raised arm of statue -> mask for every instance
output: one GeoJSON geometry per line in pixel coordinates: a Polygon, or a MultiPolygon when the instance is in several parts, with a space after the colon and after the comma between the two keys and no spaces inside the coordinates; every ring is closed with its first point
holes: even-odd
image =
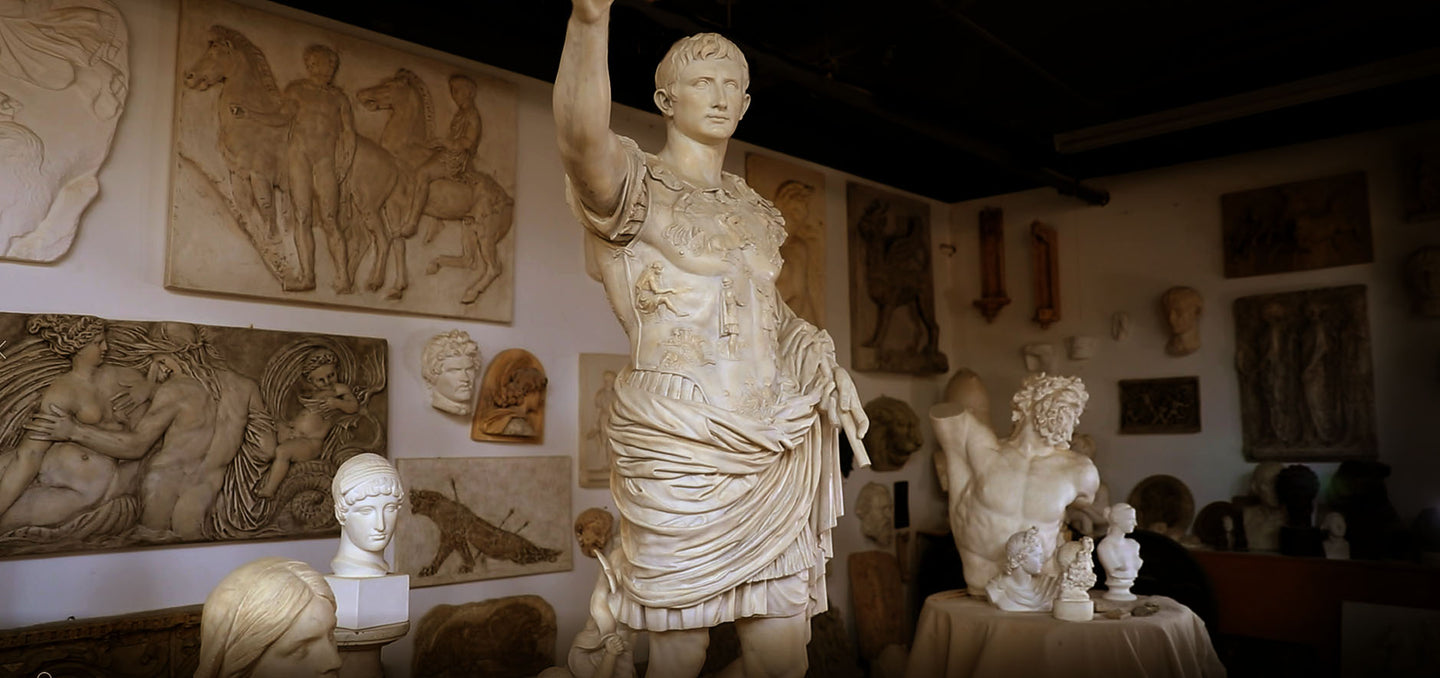
{"type": "Polygon", "coordinates": [[[575,0],[555,82],[553,101],[558,143],[565,171],[575,195],[585,207],[599,214],[609,214],[617,208],[627,172],[628,162],[619,138],[610,128],[611,91],[607,65],[610,6],[613,0],[575,0]]]}
{"type": "Polygon", "coordinates": [[[956,496],[966,491],[974,474],[974,463],[978,455],[995,452],[999,445],[998,440],[991,430],[960,403],[941,403],[932,407],[929,412],[936,438],[946,457],[946,469],[950,495],[956,496]]]}

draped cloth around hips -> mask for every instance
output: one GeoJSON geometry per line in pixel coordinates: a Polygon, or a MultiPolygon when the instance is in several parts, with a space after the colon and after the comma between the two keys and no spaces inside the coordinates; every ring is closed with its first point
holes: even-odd
{"type": "Polygon", "coordinates": [[[617,618],[631,628],[651,630],[702,628],[750,616],[814,615],[826,610],[825,563],[833,554],[831,531],[842,512],[837,427],[819,417],[819,394],[797,396],[781,409],[790,413],[771,424],[703,403],[657,395],[627,383],[623,375],[615,384],[616,397],[607,424],[612,466],[611,488],[621,519],[621,547],[617,564],[617,618]]]}

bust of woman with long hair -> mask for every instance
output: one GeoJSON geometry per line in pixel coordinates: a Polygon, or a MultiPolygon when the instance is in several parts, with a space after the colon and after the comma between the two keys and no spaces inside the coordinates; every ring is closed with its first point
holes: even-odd
{"type": "Polygon", "coordinates": [[[202,611],[200,656],[195,678],[336,678],[341,663],[333,633],[336,626],[334,595],[322,576],[304,562],[277,557],[266,557],[241,566],[225,577],[207,597],[202,611]]]}

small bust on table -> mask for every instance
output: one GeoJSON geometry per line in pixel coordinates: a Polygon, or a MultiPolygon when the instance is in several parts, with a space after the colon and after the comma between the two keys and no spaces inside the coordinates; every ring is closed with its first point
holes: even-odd
{"type": "Polygon", "coordinates": [[[1078,541],[1065,542],[1057,550],[1057,559],[1062,570],[1060,585],[1060,594],[1054,605],[1054,616],[1059,619],[1070,621],[1088,621],[1094,618],[1094,604],[1089,595],[1089,590],[1095,585],[1097,578],[1094,572],[1092,558],[1095,546],[1092,537],[1084,536],[1078,541]]]}
{"type": "Polygon", "coordinates": [[[352,457],[342,464],[334,476],[332,487],[336,518],[342,529],[339,549],[331,564],[334,574],[345,577],[381,577],[391,571],[383,553],[394,535],[398,513],[405,497],[398,473],[385,458],[373,453],[364,453],[352,457]]]}
{"type": "Polygon", "coordinates": [[[1059,583],[1055,577],[1041,575],[1044,562],[1044,551],[1038,528],[1033,526],[1010,536],[1005,545],[1006,561],[1001,574],[993,578],[986,584],[985,589],[991,602],[1002,610],[1014,612],[1052,610],[1059,583]]]}
{"type": "Polygon", "coordinates": [[[1143,561],[1140,556],[1140,546],[1138,542],[1125,536],[1136,528],[1137,520],[1135,509],[1127,503],[1117,503],[1108,511],[1109,527],[1106,535],[1097,547],[1097,554],[1107,576],[1107,591],[1103,598],[1113,601],[1132,601],[1138,598],[1130,592],[1143,561]]]}

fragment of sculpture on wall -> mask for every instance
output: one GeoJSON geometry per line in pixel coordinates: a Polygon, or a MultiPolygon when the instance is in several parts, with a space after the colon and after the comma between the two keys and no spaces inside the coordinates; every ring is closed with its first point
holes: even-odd
{"type": "Polygon", "coordinates": [[[330,482],[338,465],[362,451],[384,454],[388,405],[386,395],[386,344],[383,340],[160,322],[109,321],[91,316],[0,313],[0,337],[7,357],[0,362],[0,556],[94,550],[178,543],[334,534],[336,523],[330,504],[330,482]]]}
{"type": "Polygon", "coordinates": [[[1194,288],[1183,286],[1177,286],[1169,289],[1161,295],[1160,310],[1170,334],[1166,347],[1167,354],[1178,357],[1191,354],[1200,349],[1199,319],[1203,311],[1203,296],[1194,288]]]}
{"type": "Polygon", "coordinates": [[[412,588],[504,577],[570,570],[572,566],[569,461],[568,456],[522,457],[398,459],[396,463],[408,495],[395,541],[395,571],[411,575],[412,588]]]}
{"type": "Polygon", "coordinates": [[[220,0],[185,0],[181,14],[176,103],[174,159],[166,283],[171,288],[502,322],[512,320],[514,289],[514,237],[509,237],[514,215],[517,98],[512,84],[365,40],[220,0]]]}
{"type": "Polygon", "coordinates": [[[979,213],[979,244],[982,297],[971,302],[988,322],[992,322],[1002,308],[1011,302],[1005,289],[1004,244],[1003,209],[988,206],[979,213]]]}
{"type": "Polygon", "coordinates": [[[494,357],[486,371],[472,423],[471,438],[478,441],[522,442],[539,444],[543,441],[545,401],[548,383],[543,367],[534,355],[522,349],[507,349],[494,357]]]}
{"type": "Polygon", "coordinates": [[[851,298],[852,363],[855,370],[919,374],[931,374],[949,371],[946,356],[939,351],[938,328],[934,306],[934,282],[930,246],[930,206],[924,202],[857,183],[847,183],[847,211],[851,298]]]}
{"type": "Polygon", "coordinates": [[[1236,330],[1236,368],[1239,376],[1244,452],[1249,460],[1318,461],[1373,457],[1376,453],[1373,372],[1365,285],[1348,286],[1238,298],[1233,305],[1236,330]]]}
{"type": "Polygon", "coordinates": [[[452,414],[469,416],[474,410],[475,388],[482,359],[478,344],[463,330],[453,329],[433,336],[428,340],[422,352],[421,361],[422,377],[430,394],[430,403],[435,409],[452,414]]]}
{"type": "Polygon", "coordinates": [[[1198,376],[1152,379],[1119,380],[1120,398],[1120,434],[1174,434],[1195,433],[1201,431],[1201,408],[1198,376]]]}
{"type": "Polygon", "coordinates": [[[630,364],[630,356],[621,354],[596,354],[582,353],[579,357],[579,414],[578,484],[581,488],[609,488],[610,472],[609,456],[607,446],[608,434],[603,430],[615,397],[615,380],[622,370],[630,364]]]}
{"type": "Polygon", "coordinates": [[[923,445],[924,439],[920,419],[908,403],[888,396],[880,396],[865,404],[865,411],[871,422],[871,428],[863,439],[871,459],[873,470],[879,472],[897,471],[903,468],[910,456],[923,445]]]}
{"type": "Polygon", "coordinates": [[[1221,214],[1224,234],[1225,276],[1231,278],[1307,270],[1372,262],[1373,251],[1366,176],[1363,171],[1226,194],[1221,197],[1221,214]]]}
{"type": "Polygon", "coordinates": [[[825,301],[826,203],[825,176],[820,172],[764,155],[749,153],[746,157],[746,182],[760,195],[771,201],[784,218],[787,237],[779,250],[784,263],[775,284],[780,296],[798,316],[819,327],[825,327],[825,301]]]}
{"type": "Polygon", "coordinates": [[[11,0],[0,7],[0,259],[53,263],[68,251],[78,230],[80,217],[101,189],[96,175],[107,156],[127,97],[129,81],[128,30],[119,10],[109,0],[11,0]]]}
{"type": "Polygon", "coordinates": [[[1005,545],[1011,536],[1037,526],[1042,555],[1042,574],[1059,574],[1053,559],[1068,507],[1092,503],[1100,483],[1097,469],[1089,458],[1069,448],[1072,435],[1089,397],[1080,379],[1039,374],[1028,376],[1010,402],[1014,427],[1008,438],[1000,439],[985,423],[976,418],[974,404],[947,402],[931,407],[930,417],[937,439],[947,458],[945,467],[948,478],[949,519],[970,595],[986,596],[985,584],[1000,574],[1006,564],[1005,545]]]}
{"type": "Polygon", "coordinates": [[[200,639],[201,605],[192,605],[109,617],[65,621],[0,631],[0,666],[14,676],[121,676],[128,678],[193,678],[197,667],[200,639]]]}
{"type": "Polygon", "coordinates": [[[475,676],[516,677],[534,676],[554,663],[557,628],[555,612],[550,604],[538,595],[518,595],[456,605],[442,604],[431,609],[421,618],[416,628],[411,675],[439,678],[466,678],[475,676]]]}
{"type": "Polygon", "coordinates": [[[1144,478],[1132,488],[1126,502],[1136,510],[1137,523],[1141,528],[1164,534],[1184,535],[1189,528],[1195,513],[1195,506],[1192,493],[1182,480],[1171,475],[1157,474],[1144,478]]]}
{"type": "Polygon", "coordinates": [[[1031,224],[1030,244],[1035,310],[1031,319],[1045,329],[1061,318],[1058,235],[1054,227],[1037,220],[1031,224]]]}

